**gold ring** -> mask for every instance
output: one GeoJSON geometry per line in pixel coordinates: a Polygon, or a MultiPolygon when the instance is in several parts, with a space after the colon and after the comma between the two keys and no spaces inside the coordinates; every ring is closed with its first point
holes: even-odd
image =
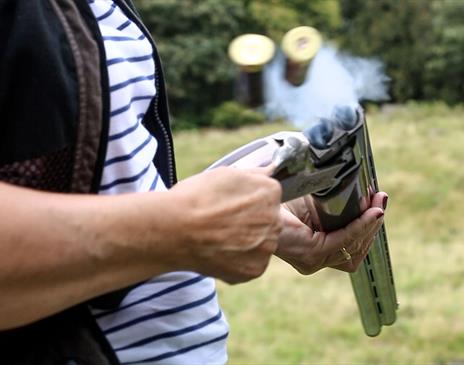
{"type": "Polygon", "coordinates": [[[340,250],[340,251],[343,255],[347,261],[350,261],[352,257],[350,253],[347,251],[345,247],[342,247],[340,250]]]}

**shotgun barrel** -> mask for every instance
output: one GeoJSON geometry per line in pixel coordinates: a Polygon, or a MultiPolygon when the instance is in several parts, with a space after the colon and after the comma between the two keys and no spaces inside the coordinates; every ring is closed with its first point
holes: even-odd
{"type": "MultiPolygon", "coordinates": [[[[369,207],[373,194],[378,191],[378,183],[367,125],[363,111],[359,106],[341,106],[334,109],[332,118],[322,118],[311,128],[303,132],[281,132],[254,141],[232,152],[209,167],[227,166],[246,167],[266,166],[272,162],[276,167],[272,176],[281,182],[283,191],[282,202],[309,195],[309,207],[314,229],[329,232],[343,227],[358,217],[369,207]]],[[[369,336],[378,336],[383,325],[391,325],[396,321],[397,299],[385,225],[381,226],[366,257],[356,272],[349,274],[365,333],[369,336]]]]}

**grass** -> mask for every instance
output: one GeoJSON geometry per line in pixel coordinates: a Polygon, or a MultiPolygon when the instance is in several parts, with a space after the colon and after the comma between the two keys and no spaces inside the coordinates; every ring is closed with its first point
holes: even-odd
{"type": "MultiPolygon", "coordinates": [[[[220,300],[231,325],[229,345],[230,364],[414,364],[455,365],[464,363],[464,229],[463,225],[464,187],[463,149],[464,137],[464,107],[450,108],[441,104],[409,104],[370,110],[367,116],[380,185],[390,196],[386,220],[398,297],[400,304],[397,321],[392,327],[385,327],[377,338],[368,338],[363,332],[347,274],[331,270],[324,270],[309,277],[301,276],[284,263],[275,258],[263,278],[233,287],[219,282],[220,300]]],[[[204,130],[177,133],[175,137],[180,175],[185,177],[198,172],[229,151],[255,138],[291,128],[283,123],[243,128],[237,131],[204,130]]]]}

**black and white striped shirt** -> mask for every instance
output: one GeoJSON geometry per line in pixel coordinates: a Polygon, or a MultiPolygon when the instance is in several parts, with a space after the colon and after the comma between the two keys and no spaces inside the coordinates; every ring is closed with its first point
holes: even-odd
{"type": "MultiPolygon", "coordinates": [[[[228,324],[218,304],[214,280],[192,272],[174,272],[157,277],[132,290],[117,309],[106,311],[93,310],[96,319],[123,364],[223,364],[227,361],[226,344],[228,333],[228,324]]],[[[157,141],[141,123],[149,105],[156,93],[155,84],[155,68],[152,46],[143,33],[112,0],[87,0],[98,22],[104,41],[109,78],[111,114],[108,145],[100,189],[100,194],[115,194],[131,192],[162,191],[167,189],[152,161],[157,149],[157,141]]]]}

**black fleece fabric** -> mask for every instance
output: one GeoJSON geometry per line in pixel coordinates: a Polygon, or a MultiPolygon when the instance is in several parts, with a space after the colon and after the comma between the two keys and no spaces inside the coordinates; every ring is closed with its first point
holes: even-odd
{"type": "Polygon", "coordinates": [[[76,124],[78,96],[74,62],[65,34],[48,1],[42,0],[27,1],[21,0],[0,0],[0,165],[33,158],[66,148],[74,142],[76,124]]]}
{"type": "MultiPolygon", "coordinates": [[[[70,1],[77,6],[80,15],[102,49],[103,43],[95,20],[86,0],[4,0],[0,0],[0,180],[8,181],[5,176],[14,181],[27,180],[22,185],[46,190],[70,192],[69,181],[64,178],[56,185],[54,179],[46,179],[48,184],[60,186],[60,189],[47,189],[47,185],[40,179],[33,180],[24,171],[34,175],[38,168],[48,171],[54,160],[65,151],[69,154],[62,161],[62,165],[72,164],[73,158],[72,154],[79,125],[79,80],[76,73],[76,62],[65,31],[51,4],[54,1],[60,6],[69,6],[70,1]]],[[[88,308],[89,304],[85,303],[24,327],[0,332],[0,363],[8,365],[94,365],[119,364],[117,357],[97,325],[88,308]]],[[[168,187],[172,186],[176,181],[172,139],[169,126],[168,110],[161,65],[156,49],[154,54],[157,71],[158,99],[151,104],[143,122],[158,141],[158,151],[154,162],[168,187]]],[[[99,161],[103,162],[107,136],[108,114],[108,97],[103,95],[103,110],[101,120],[95,122],[103,124],[99,152],[99,161]]],[[[98,298],[92,303],[103,307],[111,307],[118,304],[128,289],[98,298]]],[[[87,191],[97,193],[102,166],[97,162],[93,182],[87,191]]],[[[103,91],[108,88],[105,62],[101,62],[101,82],[103,91]]],[[[119,5],[134,8],[129,0],[115,0],[119,5]]],[[[141,21],[131,12],[134,21],[141,21]]]]}

